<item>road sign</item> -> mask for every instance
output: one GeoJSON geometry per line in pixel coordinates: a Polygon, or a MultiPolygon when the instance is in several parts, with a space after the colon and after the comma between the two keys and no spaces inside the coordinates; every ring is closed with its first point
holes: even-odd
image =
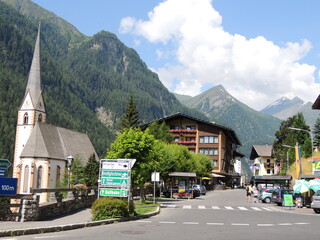
{"type": "Polygon", "coordinates": [[[0,195],[15,195],[17,190],[17,178],[0,178],[0,195]]]}
{"type": "Polygon", "coordinates": [[[102,177],[115,178],[128,178],[128,171],[124,171],[108,170],[102,170],[102,175],[101,175],[102,177]]]}
{"type": "Polygon", "coordinates": [[[104,188],[100,188],[99,196],[100,194],[100,196],[119,197],[128,197],[128,194],[129,190],[127,189],[118,189],[104,188]]]}
{"type": "Polygon", "coordinates": [[[6,159],[0,159],[0,168],[7,169],[11,166],[11,163],[6,159]]]}
{"type": "Polygon", "coordinates": [[[122,178],[106,178],[102,177],[101,180],[101,185],[105,185],[109,186],[118,187],[127,188],[128,186],[128,178],[120,179],[122,178]]]}
{"type": "Polygon", "coordinates": [[[3,177],[5,174],[5,169],[0,169],[0,177],[3,177]]]}

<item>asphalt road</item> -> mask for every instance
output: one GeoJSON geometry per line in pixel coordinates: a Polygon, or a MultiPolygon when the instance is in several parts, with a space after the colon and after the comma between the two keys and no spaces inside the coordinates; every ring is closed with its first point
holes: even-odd
{"type": "Polygon", "coordinates": [[[309,214],[298,214],[291,210],[286,210],[273,204],[253,203],[246,203],[244,190],[230,190],[226,191],[216,191],[210,192],[205,196],[192,200],[162,201],[163,206],[159,215],[147,219],[129,222],[120,223],[103,226],[46,234],[23,236],[5,239],[101,239],[123,240],[132,239],[160,240],[195,239],[229,239],[245,240],[254,239],[276,239],[287,240],[301,239],[306,240],[310,239],[315,240],[319,239],[320,233],[320,214],[315,214],[309,211],[309,214]]]}

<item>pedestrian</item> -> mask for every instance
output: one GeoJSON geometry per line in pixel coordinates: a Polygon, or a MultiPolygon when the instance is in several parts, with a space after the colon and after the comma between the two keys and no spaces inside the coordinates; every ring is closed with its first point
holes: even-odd
{"type": "Polygon", "coordinates": [[[253,189],[253,191],[254,203],[258,202],[258,198],[259,192],[256,186],[254,186],[253,189]]]}
{"type": "Polygon", "coordinates": [[[253,190],[250,184],[247,184],[246,187],[246,199],[248,203],[251,201],[251,196],[253,192],[253,190]]]}

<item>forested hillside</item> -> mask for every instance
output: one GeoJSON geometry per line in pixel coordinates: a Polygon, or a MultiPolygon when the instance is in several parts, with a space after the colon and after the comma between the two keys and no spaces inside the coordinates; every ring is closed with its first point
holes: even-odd
{"type": "Polygon", "coordinates": [[[179,111],[199,117],[206,118],[205,116],[180,104],[173,95],[162,84],[155,73],[151,72],[133,49],[128,48],[113,34],[103,31],[92,37],[88,37],[80,33],[70,24],[27,0],[0,0],[0,125],[0,158],[6,158],[12,161],[13,157],[17,112],[24,94],[39,22],[41,20],[41,73],[44,98],[48,115],[48,123],[82,132],[87,132],[99,155],[103,156],[114,138],[117,127],[117,123],[124,111],[131,94],[135,97],[138,110],[143,121],[147,122],[179,111]]]}

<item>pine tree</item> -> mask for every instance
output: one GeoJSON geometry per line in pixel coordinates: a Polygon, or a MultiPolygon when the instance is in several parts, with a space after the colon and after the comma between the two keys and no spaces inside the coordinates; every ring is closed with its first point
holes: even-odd
{"type": "Polygon", "coordinates": [[[319,116],[316,121],[315,126],[314,124],[313,135],[313,142],[314,146],[318,147],[320,144],[320,116],[319,116]]]}
{"type": "Polygon", "coordinates": [[[121,119],[121,123],[120,130],[122,133],[125,129],[136,128],[141,124],[141,120],[139,118],[139,113],[137,110],[136,104],[133,98],[133,95],[131,95],[128,103],[126,112],[122,115],[121,119]]]}
{"type": "Polygon", "coordinates": [[[85,183],[86,183],[88,187],[93,187],[97,186],[98,182],[99,174],[99,162],[96,160],[95,155],[96,154],[92,154],[89,159],[84,169],[84,173],[85,183]]]}

